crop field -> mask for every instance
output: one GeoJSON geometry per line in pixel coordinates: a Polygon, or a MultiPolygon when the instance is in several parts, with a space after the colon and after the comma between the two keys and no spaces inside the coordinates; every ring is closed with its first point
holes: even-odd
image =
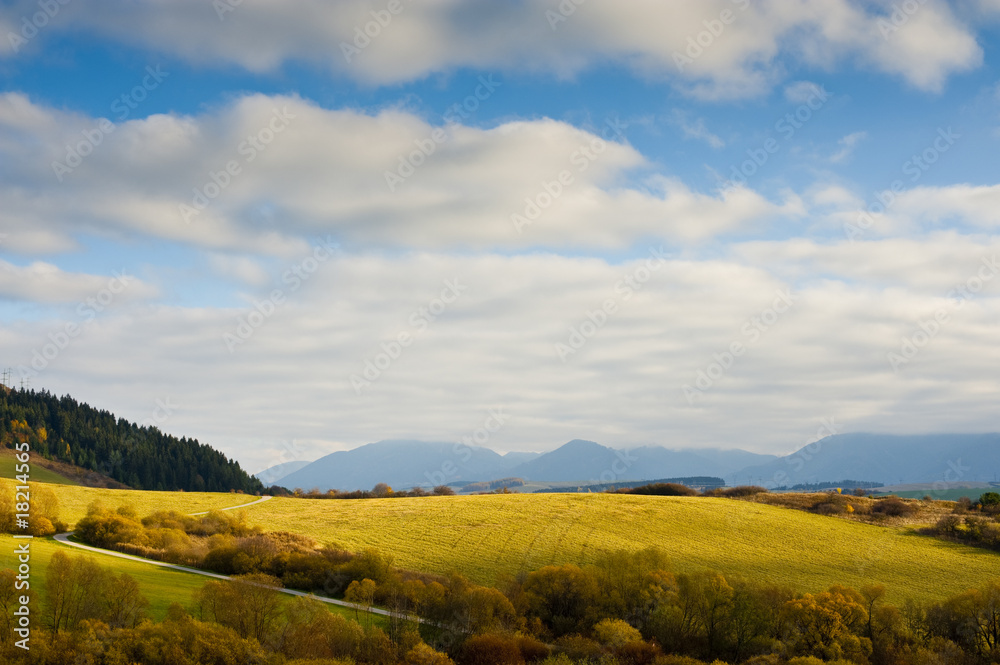
{"type": "MultiPolygon", "coordinates": [[[[54,551],[61,550],[71,557],[81,556],[94,559],[100,566],[113,569],[117,573],[126,572],[139,582],[142,593],[150,602],[149,612],[155,620],[160,621],[165,618],[168,607],[175,601],[190,609],[194,592],[202,587],[210,578],[139,562],[77,549],[57,542],[51,539],[36,538],[31,541],[31,591],[40,603],[44,603],[45,591],[45,574],[54,551]]],[[[0,535],[0,568],[16,568],[18,563],[14,554],[15,540],[7,535],[0,535]]],[[[325,605],[330,611],[353,620],[356,613],[351,609],[333,605],[325,605]]],[[[384,623],[385,618],[372,614],[372,621],[377,625],[384,623]]],[[[288,596],[286,602],[293,602],[293,598],[288,596]]],[[[17,546],[25,541],[16,541],[17,546]]]]}
{"type": "MultiPolygon", "coordinates": [[[[260,497],[231,493],[157,492],[95,488],[72,485],[61,485],[52,487],[59,501],[60,509],[59,518],[71,526],[86,515],[87,506],[97,499],[112,508],[127,504],[134,507],[141,517],[159,510],[174,510],[187,514],[242,505],[253,501],[260,497]]],[[[10,492],[16,481],[0,478],[0,491],[10,492]]],[[[32,469],[32,480],[42,482],[32,469]]]]}
{"type": "Polygon", "coordinates": [[[886,584],[891,600],[935,601],[1000,576],[1000,554],[916,535],[908,529],[875,526],[756,503],[724,499],[595,494],[498,495],[368,500],[302,500],[277,498],[246,510],[251,521],[267,529],[295,531],[355,551],[369,546],[394,555],[397,566],[442,574],[455,569],[480,583],[491,584],[501,575],[512,575],[551,564],[592,562],[601,552],[655,546],[667,553],[676,572],[713,568],[728,574],[783,583],[802,591],[820,591],[835,583],[857,587],[872,583],[886,584]]]}
{"type": "MultiPolygon", "coordinates": [[[[278,497],[242,510],[250,522],[268,530],[294,531],[355,552],[370,546],[393,556],[398,567],[429,572],[459,571],[478,583],[492,584],[499,578],[551,564],[593,562],[600,552],[658,547],[669,555],[674,571],[687,572],[710,568],[727,574],[782,583],[801,591],[817,592],[837,583],[857,587],[872,583],[884,584],[894,602],[938,600],[1000,576],[1000,554],[914,534],[910,528],[875,526],[758,503],[719,498],[586,494],[495,495],[351,500],[305,500],[278,497]]],[[[78,520],[91,500],[100,499],[110,508],[130,502],[141,515],[167,507],[187,513],[247,503],[256,497],[229,494],[161,493],[60,486],[54,487],[63,505],[63,520],[78,520]]]]}

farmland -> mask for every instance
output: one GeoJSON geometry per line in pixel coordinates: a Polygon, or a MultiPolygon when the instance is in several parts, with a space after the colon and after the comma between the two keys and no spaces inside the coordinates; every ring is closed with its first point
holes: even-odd
{"type": "MultiPolygon", "coordinates": [[[[602,552],[656,546],[668,554],[676,572],[713,568],[728,574],[781,582],[803,591],[819,591],[835,583],[858,587],[875,582],[887,585],[891,600],[937,600],[995,578],[1000,567],[999,554],[916,535],[908,528],[874,526],[756,503],[724,499],[595,494],[501,495],[353,500],[310,500],[279,498],[245,509],[249,522],[268,530],[292,531],[354,551],[370,547],[392,555],[399,567],[437,573],[455,570],[482,584],[492,584],[500,577],[552,564],[593,562],[602,552]]],[[[64,506],[64,520],[77,519],[88,502],[98,497],[110,507],[132,501],[141,515],[161,507],[190,512],[246,502],[253,497],[213,494],[130,492],[61,486],[58,490],[64,506]]]]}

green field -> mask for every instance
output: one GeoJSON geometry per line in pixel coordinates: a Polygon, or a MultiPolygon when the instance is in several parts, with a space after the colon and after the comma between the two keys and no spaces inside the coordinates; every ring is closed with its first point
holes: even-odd
{"type": "MultiPolygon", "coordinates": [[[[37,464],[31,464],[30,477],[32,482],[38,482],[63,485],[78,485],[75,482],[37,464]]],[[[15,476],[17,461],[14,455],[14,451],[8,449],[4,449],[0,454],[0,478],[7,479],[13,479],[15,476]]]]}
{"type": "MultiPolygon", "coordinates": [[[[835,583],[857,587],[872,583],[885,584],[892,600],[936,601],[1000,576],[1000,554],[921,536],[904,527],[881,527],[774,506],[720,498],[693,498],[600,494],[497,495],[353,500],[305,500],[280,497],[243,509],[250,522],[268,530],[292,531],[356,552],[370,546],[394,556],[397,567],[442,574],[455,570],[482,584],[493,584],[499,577],[558,563],[590,563],[602,552],[658,547],[669,555],[674,571],[684,572],[710,568],[729,574],[782,583],[802,591],[820,591],[835,583]]],[[[228,494],[162,493],[63,486],[56,488],[67,522],[80,518],[89,502],[98,498],[110,507],[131,502],[142,515],[157,509],[171,508],[188,513],[243,504],[257,497],[228,494]]]]}
{"type": "MultiPolygon", "coordinates": [[[[135,578],[145,596],[150,602],[150,614],[157,621],[164,619],[170,603],[177,602],[190,609],[193,593],[204,585],[210,578],[140,562],[80,550],[57,542],[51,539],[37,538],[31,541],[31,589],[38,601],[44,602],[45,590],[44,579],[49,562],[54,552],[61,550],[71,557],[82,556],[94,559],[102,567],[114,569],[118,573],[125,572],[135,578]]],[[[15,546],[22,544],[23,540],[16,541],[8,535],[0,535],[0,568],[16,568],[18,564],[14,552],[15,546]]],[[[356,614],[352,609],[328,604],[327,608],[332,612],[353,620],[356,614]]],[[[381,626],[385,621],[384,617],[373,615],[372,622],[381,626]]],[[[286,603],[294,600],[291,596],[287,596],[286,603]]]]}
{"type": "Polygon", "coordinates": [[[955,501],[964,496],[975,502],[984,492],[993,491],[992,488],[987,487],[985,488],[974,488],[935,490],[915,490],[895,491],[890,493],[880,494],[874,496],[887,496],[891,494],[904,498],[921,499],[928,494],[935,500],[940,500],[955,501]]]}

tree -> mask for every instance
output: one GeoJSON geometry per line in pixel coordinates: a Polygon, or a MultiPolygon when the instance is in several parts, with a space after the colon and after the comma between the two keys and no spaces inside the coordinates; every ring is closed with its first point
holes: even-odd
{"type": "Polygon", "coordinates": [[[122,572],[118,577],[111,576],[105,590],[105,602],[106,606],[105,619],[109,626],[113,628],[135,628],[145,616],[150,603],[141,593],[138,583],[127,573],[122,572]]]}
{"type": "Polygon", "coordinates": [[[346,600],[355,604],[356,619],[358,615],[358,606],[363,607],[366,612],[366,625],[370,624],[370,611],[373,605],[377,586],[373,580],[365,578],[359,582],[356,580],[351,582],[345,593],[346,600]]]}
{"type": "Polygon", "coordinates": [[[600,591],[595,577],[572,563],[560,566],[547,566],[531,573],[526,577],[523,587],[531,615],[537,617],[550,626],[556,636],[572,632],[583,632],[590,629],[592,609],[600,605],[600,591]]]}

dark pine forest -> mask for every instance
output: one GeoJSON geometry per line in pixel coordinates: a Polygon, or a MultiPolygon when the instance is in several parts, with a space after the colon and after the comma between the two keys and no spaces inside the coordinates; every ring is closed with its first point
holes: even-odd
{"type": "Polygon", "coordinates": [[[256,494],[264,490],[260,481],[246,473],[237,462],[196,439],[180,438],[165,434],[153,426],[140,426],[66,396],[58,397],[46,391],[16,390],[0,386],[0,443],[9,448],[16,442],[29,441],[32,452],[50,460],[57,460],[103,474],[132,488],[146,490],[223,491],[233,490],[256,494]]]}

